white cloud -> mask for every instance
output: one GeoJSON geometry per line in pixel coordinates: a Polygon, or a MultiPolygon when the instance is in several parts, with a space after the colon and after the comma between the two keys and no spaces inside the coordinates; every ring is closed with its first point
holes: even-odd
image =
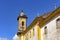
{"type": "Polygon", "coordinates": [[[13,40],[18,40],[17,35],[16,33],[13,38],[13,40]]]}
{"type": "Polygon", "coordinates": [[[4,38],[0,37],[0,40],[8,40],[8,38],[4,38]]]}

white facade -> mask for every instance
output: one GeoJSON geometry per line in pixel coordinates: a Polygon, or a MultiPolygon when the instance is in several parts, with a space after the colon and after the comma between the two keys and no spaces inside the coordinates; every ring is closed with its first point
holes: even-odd
{"type": "Polygon", "coordinates": [[[38,26],[36,24],[34,28],[35,29],[34,34],[35,32],[34,36],[29,40],[38,40],[38,26]]]}
{"type": "Polygon", "coordinates": [[[25,34],[28,39],[29,40],[38,40],[38,26],[36,24],[35,27],[34,27],[25,34]],[[34,30],[34,36],[33,33],[33,28],[34,30]],[[31,35],[30,35],[30,31],[31,31],[31,35]],[[31,38],[29,37],[30,36],[31,36],[31,38]]]}
{"type": "Polygon", "coordinates": [[[48,22],[43,25],[41,29],[41,34],[42,38],[41,36],[42,40],[57,40],[55,35],[57,34],[54,35],[54,34],[57,30],[56,26],[57,28],[56,21],[59,17],[60,19],[60,14],[58,15],[53,18],[48,22]],[[44,30],[45,27],[47,27],[47,34],[44,34],[45,31],[44,30]]]}
{"type": "Polygon", "coordinates": [[[49,14],[45,14],[45,15],[36,18],[32,23],[27,29],[26,28],[27,25],[26,25],[27,19],[26,19],[27,17],[25,17],[25,15],[23,14],[23,12],[21,13],[21,15],[18,17],[18,33],[17,33],[18,34],[18,40],[60,40],[60,28],[59,28],[60,27],[60,8],[58,10],[53,11],[52,13],[49,14]],[[47,21],[47,18],[49,21],[47,21]],[[52,13],[54,13],[53,15],[52,13]],[[41,26],[41,24],[43,25],[41,26]],[[58,23],[58,26],[57,26],[58,23]],[[40,20],[40,19],[42,19],[40,20]],[[45,18],[46,18],[46,19],[45,18]],[[42,21],[42,22],[41,21],[42,21]],[[46,21],[47,21],[47,22],[46,21]],[[38,23],[37,23],[38,22],[38,23]],[[40,22],[41,22],[41,23],[40,22]],[[36,23],[36,24],[35,24],[36,23]],[[58,26],[59,26],[59,27],[58,26]],[[58,28],[57,28],[58,27],[58,28]]]}

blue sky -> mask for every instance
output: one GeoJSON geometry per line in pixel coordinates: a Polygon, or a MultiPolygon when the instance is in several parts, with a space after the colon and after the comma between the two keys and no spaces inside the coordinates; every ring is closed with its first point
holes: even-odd
{"type": "Polygon", "coordinates": [[[26,14],[28,18],[27,25],[31,25],[30,24],[35,18],[36,17],[37,17],[38,12],[40,15],[44,15],[43,14],[54,10],[54,6],[52,5],[56,4],[57,8],[60,6],[60,0],[0,0],[0,37],[3,38],[9,38],[7,39],[12,40],[13,36],[17,33],[18,29],[18,27],[17,18],[21,11],[22,10],[23,10],[25,14],[26,14]]]}

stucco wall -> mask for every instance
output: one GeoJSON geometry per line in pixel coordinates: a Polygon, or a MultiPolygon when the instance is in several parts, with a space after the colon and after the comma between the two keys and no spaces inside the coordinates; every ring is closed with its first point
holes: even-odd
{"type": "Polygon", "coordinates": [[[29,40],[38,40],[38,26],[36,24],[34,28],[35,31],[33,32],[35,33],[34,36],[29,40]]]}
{"type": "MultiPolygon", "coordinates": [[[[56,16],[48,22],[42,26],[41,30],[42,40],[48,40],[46,39],[51,40],[51,37],[50,38],[51,34],[52,34],[57,31],[56,26],[57,28],[56,24],[56,21],[59,17],[60,19],[60,14],[56,16]],[[44,34],[44,27],[47,26],[47,34],[44,34]],[[48,38],[46,38],[47,36],[48,38]],[[50,39],[48,39],[49,37],[50,39]]],[[[53,35],[52,36],[53,38],[53,35]]]]}
{"type": "Polygon", "coordinates": [[[32,27],[32,29],[27,32],[25,35],[25,38],[27,36],[28,37],[28,40],[38,40],[38,31],[37,31],[38,29],[37,29],[38,28],[36,24],[34,27],[32,27]],[[30,31],[31,31],[31,38],[29,37],[30,36],[30,31]],[[33,29],[34,29],[34,35],[33,35],[33,29]],[[28,35],[28,36],[27,35],[28,35]]]}
{"type": "Polygon", "coordinates": [[[27,27],[26,23],[27,19],[23,18],[19,18],[18,25],[18,30],[26,30],[26,25],[27,27]],[[22,21],[24,21],[24,27],[23,25],[24,29],[20,28],[22,27],[22,21]]]}

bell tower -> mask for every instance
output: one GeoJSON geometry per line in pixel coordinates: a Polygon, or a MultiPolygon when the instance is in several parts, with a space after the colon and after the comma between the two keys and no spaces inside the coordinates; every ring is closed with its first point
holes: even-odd
{"type": "Polygon", "coordinates": [[[27,23],[27,16],[24,14],[23,9],[17,19],[18,21],[18,33],[22,33],[25,29],[26,31],[27,23]]]}

